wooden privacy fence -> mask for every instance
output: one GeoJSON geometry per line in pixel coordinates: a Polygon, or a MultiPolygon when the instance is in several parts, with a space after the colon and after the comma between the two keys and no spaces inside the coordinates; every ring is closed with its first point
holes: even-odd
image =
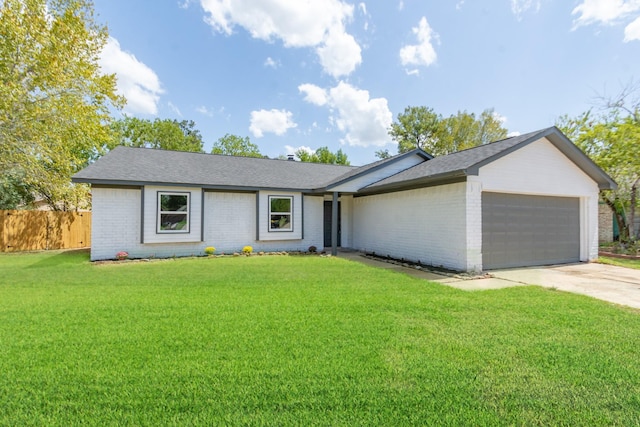
{"type": "Polygon", "coordinates": [[[90,247],[91,229],[91,212],[66,212],[44,211],[12,210],[0,210],[0,252],[9,252],[77,248],[90,247]]]}

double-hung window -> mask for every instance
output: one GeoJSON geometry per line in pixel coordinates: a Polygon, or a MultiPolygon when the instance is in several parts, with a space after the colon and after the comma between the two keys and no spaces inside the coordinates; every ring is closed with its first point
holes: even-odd
{"type": "Polygon", "coordinates": [[[269,196],[269,232],[293,232],[293,197],[289,196],[269,196]]]}
{"type": "Polygon", "coordinates": [[[158,192],[157,233],[189,233],[189,225],[190,193],[186,192],[158,192]]]}

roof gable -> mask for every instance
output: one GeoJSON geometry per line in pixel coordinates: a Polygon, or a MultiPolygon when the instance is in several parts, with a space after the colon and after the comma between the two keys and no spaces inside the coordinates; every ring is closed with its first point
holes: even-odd
{"type": "Polygon", "coordinates": [[[408,152],[399,154],[389,158],[380,160],[353,170],[335,179],[326,185],[325,189],[328,191],[351,192],[355,192],[361,188],[396,174],[433,158],[434,157],[420,149],[415,149],[408,152]]]}
{"type": "Polygon", "coordinates": [[[615,189],[617,186],[613,180],[576,146],[556,127],[541,130],[513,137],[438,157],[393,176],[370,185],[361,191],[365,192],[384,191],[451,180],[461,180],[470,175],[477,175],[481,167],[505,156],[514,151],[542,138],[546,138],[561,152],[573,162],[598,184],[600,189],[615,189]]]}

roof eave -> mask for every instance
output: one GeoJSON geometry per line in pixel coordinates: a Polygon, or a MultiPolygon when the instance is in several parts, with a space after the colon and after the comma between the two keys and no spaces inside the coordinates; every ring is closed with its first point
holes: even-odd
{"type": "Polygon", "coordinates": [[[440,174],[424,177],[383,185],[376,185],[372,187],[365,187],[359,190],[355,195],[358,196],[372,195],[397,191],[402,191],[433,186],[466,181],[468,174],[466,170],[458,170],[440,174]]]}

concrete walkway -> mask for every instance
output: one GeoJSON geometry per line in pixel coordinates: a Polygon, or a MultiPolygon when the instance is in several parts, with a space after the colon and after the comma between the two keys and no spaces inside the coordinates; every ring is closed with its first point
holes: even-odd
{"type": "Polygon", "coordinates": [[[369,258],[356,251],[340,251],[338,257],[363,263],[371,266],[388,269],[460,289],[470,291],[493,289],[517,286],[536,285],[589,296],[614,303],[640,309],[640,270],[595,263],[584,263],[564,265],[508,269],[491,271],[489,277],[481,277],[473,278],[463,275],[447,275],[413,268],[369,258]]]}

